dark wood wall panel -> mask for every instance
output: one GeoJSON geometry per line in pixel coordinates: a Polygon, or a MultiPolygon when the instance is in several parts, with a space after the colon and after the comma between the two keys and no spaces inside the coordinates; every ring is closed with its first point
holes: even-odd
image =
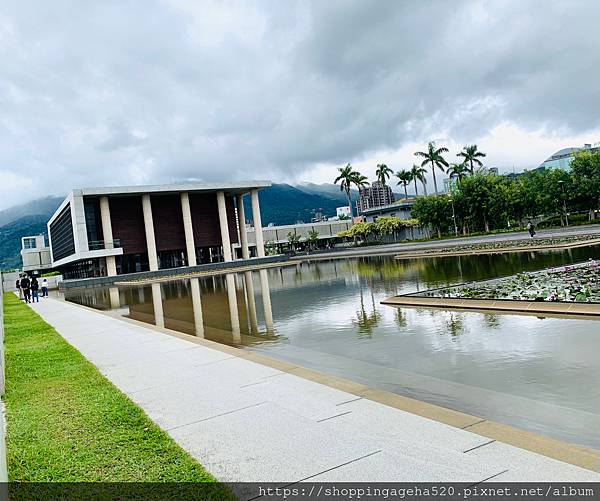
{"type": "Polygon", "coordinates": [[[185,249],[186,246],[180,195],[151,195],[153,219],[157,251],[163,251],[185,249]]]}
{"type": "MultiPolygon", "coordinates": [[[[222,245],[222,241],[220,231],[216,193],[210,193],[206,194],[200,193],[190,193],[190,205],[194,235],[195,247],[217,246],[222,245]]],[[[226,205],[230,238],[232,243],[238,242],[234,203],[234,197],[230,196],[226,196],[226,205]]]]}
{"type": "Polygon", "coordinates": [[[226,196],[226,208],[228,219],[228,225],[231,243],[238,243],[237,221],[236,218],[234,200],[234,196],[226,196]]]}
{"type": "Polygon", "coordinates": [[[190,206],[194,236],[195,246],[200,247],[217,246],[222,244],[220,233],[216,194],[212,193],[208,194],[190,193],[190,206]]]}
{"type": "Polygon", "coordinates": [[[113,238],[120,239],[124,254],[147,253],[147,245],[146,240],[141,195],[127,197],[109,197],[109,200],[113,238]]]}

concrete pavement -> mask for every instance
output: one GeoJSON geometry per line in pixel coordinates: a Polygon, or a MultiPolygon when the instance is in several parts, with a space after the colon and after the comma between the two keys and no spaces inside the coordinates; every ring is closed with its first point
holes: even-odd
{"type": "MultiPolygon", "coordinates": [[[[466,237],[448,238],[450,239],[413,242],[408,241],[390,244],[345,249],[328,252],[294,256],[289,259],[292,261],[303,261],[373,255],[395,254],[399,252],[414,251],[430,249],[446,249],[461,245],[531,239],[527,231],[506,233],[466,237]]],[[[593,234],[600,237],[600,224],[587,225],[538,230],[534,239],[538,239],[593,234]]]]}
{"type": "Polygon", "coordinates": [[[186,450],[221,481],[285,482],[312,481],[463,481],[475,483],[485,481],[600,481],[600,474],[508,445],[498,441],[359,397],[235,355],[235,349],[222,351],[55,299],[49,298],[31,306],[37,312],[186,450]]]}

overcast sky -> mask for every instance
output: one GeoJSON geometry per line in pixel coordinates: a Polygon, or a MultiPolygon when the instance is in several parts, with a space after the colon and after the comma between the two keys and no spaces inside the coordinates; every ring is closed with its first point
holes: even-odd
{"type": "Polygon", "coordinates": [[[557,149],[600,140],[600,0],[410,1],[406,0],[226,1],[172,0],[157,1],[3,0],[0,17],[0,209],[47,194],[62,194],[73,187],[174,182],[190,179],[204,180],[271,179],[276,182],[331,182],[338,166],[350,162],[371,177],[377,163],[386,163],[394,169],[410,168],[417,158],[412,154],[432,139],[451,148],[450,162],[464,144],[476,143],[487,155],[487,164],[507,170],[535,167],[557,149]]]}

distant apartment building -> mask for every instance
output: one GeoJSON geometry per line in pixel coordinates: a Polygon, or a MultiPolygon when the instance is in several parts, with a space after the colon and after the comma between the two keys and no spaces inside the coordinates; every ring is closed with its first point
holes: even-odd
{"type": "Polygon", "coordinates": [[[23,264],[22,268],[24,272],[33,273],[38,273],[52,268],[52,262],[50,248],[46,245],[44,235],[38,235],[34,236],[27,236],[22,238],[21,255],[23,264]]]}
{"type": "Polygon", "coordinates": [[[369,209],[386,205],[392,204],[395,200],[392,190],[389,186],[384,184],[379,181],[375,181],[371,185],[359,189],[359,198],[357,202],[357,209],[359,214],[360,214],[369,209]]]}

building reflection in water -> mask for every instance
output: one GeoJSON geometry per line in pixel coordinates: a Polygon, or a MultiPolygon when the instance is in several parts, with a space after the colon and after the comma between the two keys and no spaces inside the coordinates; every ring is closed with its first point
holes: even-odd
{"type": "Polygon", "coordinates": [[[267,271],[266,269],[261,269],[259,273],[261,288],[262,299],[264,312],[265,325],[267,333],[272,333],[274,330],[274,325],[271,301],[269,281],[267,271]]]}
{"type": "Polygon", "coordinates": [[[152,292],[152,301],[154,313],[154,319],[156,327],[165,328],[165,323],[163,307],[163,302],[160,282],[151,284],[152,292]]]}
{"type": "Polygon", "coordinates": [[[235,276],[232,274],[226,274],[226,286],[229,306],[231,329],[234,344],[241,344],[241,335],[238,306],[237,297],[237,290],[235,280],[235,276]]]}
{"type": "Polygon", "coordinates": [[[203,338],[235,345],[252,344],[258,340],[252,338],[272,335],[275,331],[274,326],[268,270],[262,270],[257,273],[227,274],[204,279],[200,278],[160,283],[126,289],[120,302],[118,288],[114,287],[109,292],[111,309],[118,309],[123,301],[129,306],[127,316],[135,319],[154,324],[158,327],[176,330],[203,338]],[[259,294],[262,305],[262,319],[258,312],[254,279],[258,277],[260,286],[259,294]],[[148,293],[144,294],[144,290],[151,293],[151,301],[148,293]]]}
{"type": "Polygon", "coordinates": [[[190,292],[192,300],[192,305],[194,322],[195,332],[196,337],[204,338],[204,322],[203,318],[202,305],[200,283],[198,278],[191,278],[190,281],[190,292]]]}
{"type": "Polygon", "coordinates": [[[119,291],[118,287],[110,287],[109,290],[109,294],[110,308],[114,310],[118,309],[121,307],[119,291]]]}
{"type": "Polygon", "coordinates": [[[258,333],[258,324],[256,306],[254,288],[254,284],[252,278],[252,272],[247,270],[244,274],[243,280],[245,291],[245,297],[247,306],[248,316],[248,320],[251,334],[255,334],[258,333]]]}

